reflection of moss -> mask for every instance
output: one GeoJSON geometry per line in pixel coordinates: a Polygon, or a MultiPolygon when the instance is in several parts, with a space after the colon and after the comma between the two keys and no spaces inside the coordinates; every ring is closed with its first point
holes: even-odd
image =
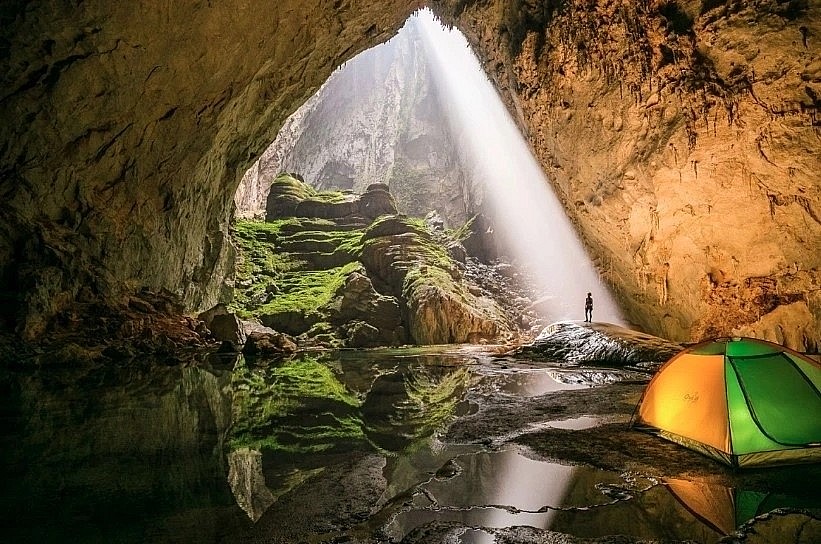
{"type": "Polygon", "coordinates": [[[332,370],[312,357],[307,356],[267,369],[251,369],[240,363],[234,369],[232,384],[234,391],[234,425],[230,442],[232,448],[246,447],[295,452],[320,451],[364,440],[361,421],[358,415],[359,399],[339,381],[332,370]]]}
{"type": "MultiPolygon", "coordinates": [[[[400,371],[381,372],[394,366],[398,360],[386,355],[380,358],[382,371],[372,367],[359,378],[370,385],[358,396],[339,380],[343,377],[326,362],[307,355],[276,367],[264,368],[250,368],[241,361],[235,368],[232,379],[234,424],[229,441],[231,449],[243,447],[296,454],[326,451],[338,451],[353,448],[397,452],[423,443],[451,417],[470,380],[470,371],[462,366],[445,367],[426,364],[439,362],[438,356],[400,371]]],[[[396,355],[404,359],[408,353],[401,352],[396,355]]]]}
{"type": "Polygon", "coordinates": [[[405,372],[382,376],[374,384],[375,395],[369,395],[363,407],[369,437],[381,447],[390,451],[399,451],[420,446],[437,430],[442,428],[452,416],[456,406],[461,400],[470,380],[470,373],[465,367],[435,367],[414,365],[405,372]],[[397,381],[403,385],[399,390],[397,381]],[[385,406],[385,400],[389,400],[390,404],[385,406]]]}

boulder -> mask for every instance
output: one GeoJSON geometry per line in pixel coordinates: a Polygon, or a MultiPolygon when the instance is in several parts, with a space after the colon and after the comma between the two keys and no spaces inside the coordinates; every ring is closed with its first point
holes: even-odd
{"type": "Polygon", "coordinates": [[[343,327],[346,333],[345,346],[352,348],[359,348],[376,347],[384,344],[380,330],[370,324],[360,321],[355,321],[343,327]]]}
{"type": "Polygon", "coordinates": [[[198,314],[197,318],[201,321],[207,326],[209,326],[214,317],[218,315],[224,315],[229,313],[225,304],[223,303],[219,303],[207,310],[199,314],[198,314]]]}
{"type": "Polygon", "coordinates": [[[242,321],[243,328],[246,334],[247,339],[242,351],[246,355],[252,356],[257,355],[270,356],[294,353],[298,348],[294,339],[290,336],[258,323],[251,321],[242,321]]]}
{"type": "Polygon", "coordinates": [[[209,328],[214,338],[224,343],[230,343],[235,351],[239,351],[246,342],[246,335],[241,322],[235,314],[221,314],[213,317],[210,323],[209,328]]]}
{"type": "Polygon", "coordinates": [[[278,312],[260,315],[259,318],[263,325],[272,329],[284,332],[290,335],[296,336],[305,333],[315,324],[323,320],[321,315],[314,313],[309,313],[299,310],[285,310],[278,312]]]}
{"type": "Polygon", "coordinates": [[[358,200],[358,211],[360,215],[368,219],[375,219],[383,215],[392,215],[397,213],[396,204],[393,197],[388,190],[386,185],[382,184],[371,184],[365,193],[360,196],[358,200]]]}
{"type": "Polygon", "coordinates": [[[246,355],[271,355],[290,354],[297,351],[297,346],[293,339],[287,335],[273,330],[274,329],[264,328],[271,332],[255,330],[248,334],[246,343],[242,351],[246,355]]]}
{"type": "MultiPolygon", "coordinates": [[[[503,331],[488,309],[468,304],[453,292],[432,284],[421,284],[413,289],[408,301],[409,315],[408,320],[409,332],[415,343],[425,345],[457,343],[477,343],[497,340],[503,331]]],[[[503,320],[497,315],[499,323],[503,320]]],[[[477,303],[483,300],[476,298],[477,303]]],[[[489,306],[496,307],[491,302],[489,306]]]]}
{"type": "Polygon", "coordinates": [[[364,273],[355,272],[349,275],[345,283],[338,293],[339,299],[339,308],[338,313],[333,319],[338,323],[344,323],[356,320],[365,322],[386,333],[388,337],[392,337],[395,330],[400,326],[402,321],[399,304],[396,298],[380,294],[375,290],[371,281],[364,273]]]}
{"type": "Polygon", "coordinates": [[[529,345],[517,349],[513,354],[533,359],[587,363],[603,363],[622,366],[627,365],[655,369],[684,348],[682,345],[668,340],[608,323],[587,323],[568,321],[562,321],[550,325],[529,345]]]}

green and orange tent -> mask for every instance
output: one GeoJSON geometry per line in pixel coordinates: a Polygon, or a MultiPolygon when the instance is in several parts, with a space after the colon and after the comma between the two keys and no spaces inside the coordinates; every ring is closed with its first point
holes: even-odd
{"type": "Polygon", "coordinates": [[[750,338],[715,339],[684,350],[665,363],[649,383],[640,400],[634,425],[736,467],[812,462],[821,462],[821,365],[811,359],[777,344],[750,338]]]}

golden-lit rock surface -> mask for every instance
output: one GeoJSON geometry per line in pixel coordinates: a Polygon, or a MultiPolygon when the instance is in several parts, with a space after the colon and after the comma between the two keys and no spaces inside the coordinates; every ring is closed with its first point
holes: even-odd
{"type": "MultiPolygon", "coordinates": [[[[821,3],[816,0],[665,0],[539,0],[501,1],[442,0],[431,3],[432,9],[465,32],[521,126],[595,260],[631,319],[649,332],[680,341],[721,334],[755,334],[799,349],[816,350],[821,342],[821,137],[817,115],[821,85],[821,3]]],[[[73,7],[62,3],[23,4],[0,13],[0,199],[0,304],[0,319],[31,338],[47,328],[49,319],[78,300],[111,299],[141,287],[178,293],[189,309],[210,307],[218,298],[233,255],[226,234],[234,192],[245,169],[263,152],[289,114],[312,95],[334,68],[364,49],[389,38],[421,1],[352,2],[348,0],[145,4],[91,1],[73,7]]]]}
{"type": "Polygon", "coordinates": [[[658,1],[574,0],[562,2],[448,2],[444,15],[467,34],[526,135],[595,260],[631,320],[654,334],[685,341],[720,335],[751,334],[802,350],[817,350],[821,341],[821,126],[818,116],[821,74],[821,1],[658,1]]]}

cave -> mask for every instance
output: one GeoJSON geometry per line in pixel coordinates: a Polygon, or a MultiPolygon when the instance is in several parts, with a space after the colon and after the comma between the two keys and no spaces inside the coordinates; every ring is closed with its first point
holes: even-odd
{"type": "MultiPolygon", "coordinates": [[[[617,437],[610,408],[624,421],[640,392],[635,386],[609,387],[607,370],[564,379],[554,368],[552,381],[602,386],[602,399],[572,389],[551,398],[536,379],[511,385],[500,371],[492,387],[525,395],[520,406],[482,396],[484,375],[451,364],[449,351],[430,369],[391,359],[395,373],[360,369],[343,355],[328,366],[314,356],[260,368],[217,354],[200,339],[202,318],[232,299],[238,254],[233,237],[237,187],[295,111],[313,96],[334,71],[360,53],[393,37],[412,14],[423,7],[463,33],[530,149],[600,276],[637,335],[664,338],[666,349],[721,337],[753,337],[813,356],[821,349],[821,125],[819,121],[821,4],[803,1],[627,0],[419,0],[280,2],[188,2],[116,5],[95,0],[75,3],[8,3],[0,9],[0,200],[0,349],[4,368],[29,372],[53,366],[55,375],[0,379],[10,420],[25,417],[29,400],[67,407],[43,423],[44,434],[13,448],[14,433],[5,438],[4,473],[11,476],[34,451],[48,470],[56,457],[85,466],[90,443],[116,457],[134,453],[112,427],[134,425],[149,453],[137,464],[154,489],[221,484],[210,507],[221,527],[191,522],[196,499],[152,529],[127,526],[122,534],[172,541],[173,522],[186,527],[186,534],[250,536],[246,516],[271,532],[289,507],[306,509],[313,536],[329,534],[369,543],[371,524],[386,522],[366,513],[379,499],[372,489],[393,489],[428,471],[443,481],[471,468],[528,465],[528,460],[501,446],[514,440],[548,458],[667,476],[715,476],[707,463],[688,455],[676,469],[677,450],[633,436],[608,464],[594,460],[617,437]],[[295,499],[291,492],[323,470],[314,455],[366,444],[380,453],[407,450],[454,412],[465,418],[447,438],[499,449],[471,453],[463,464],[432,457],[352,456],[341,461],[319,492],[295,499]],[[230,423],[238,409],[253,413],[260,374],[311,406],[321,421],[304,442],[296,415],[282,415],[275,434],[263,441],[259,429],[230,423]],[[104,385],[139,376],[143,352],[164,361],[149,379],[151,387],[126,393],[134,412],[118,412],[113,424],[93,414],[121,406],[104,385]],[[502,433],[505,424],[541,425],[536,414],[565,421],[565,406],[598,422],[596,429],[552,427],[546,438],[502,433]],[[272,449],[307,458],[275,494],[263,484],[275,475],[264,452],[272,449]],[[161,479],[150,466],[166,452],[214,451],[194,466],[178,460],[170,468],[181,480],[161,479]],[[338,516],[323,529],[320,512],[345,489],[355,498],[335,505],[338,516]],[[43,437],[69,422],[85,425],[56,445],[43,437]],[[473,409],[486,401],[492,429],[476,427],[473,409]],[[190,364],[189,354],[203,347],[217,363],[190,364]],[[568,432],[581,440],[575,451],[562,449],[568,432]],[[470,404],[469,387],[477,387],[483,402],[470,404]],[[405,461],[421,472],[404,480],[405,461]],[[650,452],[635,461],[627,447],[650,452]],[[331,445],[325,424],[340,435],[331,445]],[[238,503],[244,515],[225,514],[238,503]],[[73,375],[82,364],[96,370],[73,375]],[[387,465],[395,481],[380,475],[387,465]]],[[[410,542],[447,541],[447,524],[459,522],[464,541],[528,541],[530,529],[471,529],[471,519],[438,518],[427,536],[417,530],[427,518],[391,511],[390,538],[410,542]]],[[[719,475],[722,489],[769,489],[807,498],[795,472],[759,476],[719,475]]],[[[28,536],[51,501],[41,499],[31,518],[22,505],[8,511],[17,537],[28,536]]],[[[56,526],[72,526],[88,482],[63,481],[73,501],[56,526]]],[[[76,538],[87,541],[120,534],[86,516],[76,538]]],[[[560,513],[552,529],[581,537],[583,520],[560,513]]],[[[581,471],[561,476],[571,486],[615,477],[581,471]]],[[[32,486],[46,497],[53,489],[43,478],[23,476],[13,492],[32,486]]],[[[659,485],[617,481],[612,486],[637,486],[651,507],[659,485]]],[[[797,513],[787,508],[785,525],[759,519],[758,534],[782,530],[797,513]]],[[[613,380],[639,383],[643,367],[630,367],[613,380]]],[[[290,519],[280,538],[296,538],[304,527],[290,519]]],[[[820,534],[816,518],[796,541],[811,541],[820,534]]],[[[483,335],[496,333],[490,318],[481,317],[483,335]]],[[[686,533],[681,538],[713,540],[716,534],[686,533]]],[[[59,530],[43,529],[43,539],[59,540],[59,530]]],[[[821,476],[813,466],[807,477],[816,482],[821,476]]]]}
{"type": "MultiPolygon", "coordinates": [[[[440,18],[464,32],[528,140],[568,214],[631,322],[648,332],[683,342],[730,334],[760,336],[803,351],[816,351],[821,333],[818,284],[819,242],[817,120],[819,67],[812,54],[819,9],[810,3],[761,1],[750,4],[690,2],[570,2],[502,3],[429,2],[440,18]]],[[[0,281],[4,328],[29,341],[53,328],[55,319],[84,304],[123,305],[139,290],[168,293],[186,313],[208,309],[225,296],[224,277],[231,272],[231,248],[226,237],[234,192],[244,171],[274,138],[285,119],[316,91],[334,69],[363,50],[390,38],[420,3],[391,2],[369,7],[327,2],[297,22],[291,5],[176,6],[166,10],[112,8],[94,3],[56,8],[30,5],[3,10],[2,183],[3,207],[0,281]]]]}

